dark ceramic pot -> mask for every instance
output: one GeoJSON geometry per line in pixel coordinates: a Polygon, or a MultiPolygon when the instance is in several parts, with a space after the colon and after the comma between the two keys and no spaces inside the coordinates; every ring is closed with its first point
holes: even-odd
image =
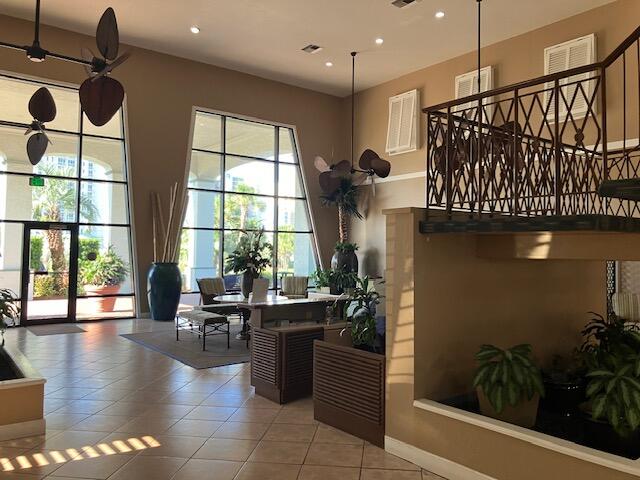
{"type": "Polygon", "coordinates": [[[247,271],[242,274],[241,288],[241,292],[244,297],[248,298],[250,293],[253,291],[253,283],[255,278],[259,278],[257,272],[247,271]]]}
{"type": "Polygon", "coordinates": [[[331,268],[334,270],[342,270],[346,272],[351,272],[358,273],[358,260],[357,256],[354,251],[343,252],[341,251],[335,251],[332,257],[331,262],[331,268]]]}
{"type": "Polygon", "coordinates": [[[549,378],[544,379],[545,392],[545,396],[541,401],[541,407],[546,411],[557,413],[567,416],[572,415],[578,412],[579,405],[585,401],[586,387],[584,380],[578,380],[574,382],[561,382],[555,381],[549,378]]]}
{"type": "Polygon", "coordinates": [[[176,315],[180,299],[182,283],[181,273],[176,263],[172,263],[154,262],[151,267],[148,274],[147,291],[148,289],[148,298],[151,314],[151,319],[159,321],[173,321],[176,315]]]}

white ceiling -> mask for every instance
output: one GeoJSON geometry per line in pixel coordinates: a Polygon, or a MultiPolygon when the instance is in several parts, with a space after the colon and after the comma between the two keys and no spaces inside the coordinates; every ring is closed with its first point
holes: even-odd
{"type": "MultiPolygon", "coordinates": [[[[42,19],[44,23],[92,35],[102,11],[110,5],[116,10],[122,42],[224,67],[344,97],[350,90],[350,50],[363,52],[358,57],[357,90],[364,89],[473,50],[476,43],[476,0],[424,0],[402,9],[394,8],[388,0],[42,0],[42,19]],[[321,52],[311,55],[299,50],[311,42],[325,47],[321,52]],[[438,9],[447,12],[444,19],[436,20],[433,15],[438,9]],[[190,25],[198,25],[202,30],[197,36],[189,32],[190,25]],[[384,44],[378,48],[373,41],[378,37],[384,38],[384,44]],[[333,68],[325,67],[325,61],[333,61],[333,68]]],[[[494,43],[613,1],[609,0],[484,0],[483,5],[483,45],[494,43]]],[[[0,0],[0,13],[32,19],[35,0],[0,0]]],[[[43,37],[44,48],[51,48],[43,37]]]]}

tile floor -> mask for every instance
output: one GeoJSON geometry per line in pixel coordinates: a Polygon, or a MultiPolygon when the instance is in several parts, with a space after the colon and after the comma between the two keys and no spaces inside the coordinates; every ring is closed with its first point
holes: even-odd
{"type": "Polygon", "coordinates": [[[7,332],[7,343],[16,344],[47,379],[45,405],[48,432],[43,436],[0,442],[0,478],[31,480],[41,479],[146,480],[258,480],[432,480],[440,478],[357,438],[314,421],[312,402],[308,399],[281,406],[256,395],[250,385],[249,364],[197,370],[119,336],[123,333],[168,329],[172,326],[143,319],[82,324],[85,333],[37,337],[24,329],[13,329],[7,332]]]}

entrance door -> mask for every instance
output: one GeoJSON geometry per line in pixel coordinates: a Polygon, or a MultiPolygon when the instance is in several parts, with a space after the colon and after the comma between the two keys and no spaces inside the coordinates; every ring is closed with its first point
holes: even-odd
{"type": "Polygon", "coordinates": [[[24,234],[22,268],[21,325],[27,325],[75,321],[76,313],[77,277],[78,226],[74,225],[53,223],[30,222],[25,225],[24,234]]]}

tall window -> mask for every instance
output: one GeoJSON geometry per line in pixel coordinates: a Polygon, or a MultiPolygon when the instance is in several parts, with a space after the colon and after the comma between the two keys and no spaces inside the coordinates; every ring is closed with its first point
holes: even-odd
{"type": "MultiPolygon", "coordinates": [[[[224,259],[235,247],[242,230],[266,229],[268,240],[274,245],[274,266],[263,275],[271,280],[271,287],[275,289],[283,275],[309,275],[317,266],[314,237],[296,147],[294,131],[290,128],[204,112],[196,112],[188,184],[189,202],[182,232],[180,264],[184,277],[183,287],[186,292],[198,292],[196,279],[223,276],[224,259]]],[[[239,277],[235,271],[224,275],[228,291],[239,288],[239,277]]]]}
{"type": "Polygon", "coordinates": [[[55,300],[68,295],[69,239],[56,230],[43,230],[30,238],[31,278],[28,292],[21,292],[23,232],[25,224],[33,222],[67,223],[77,227],[79,236],[77,310],[77,318],[134,316],[134,290],[125,142],[123,112],[118,112],[110,122],[101,127],[94,127],[81,112],[77,88],[62,86],[0,75],[0,287],[10,288],[30,301],[43,300],[40,304],[44,314],[61,313],[47,310],[56,306],[55,300]],[[37,166],[32,166],[27,157],[25,132],[32,120],[27,108],[30,97],[41,86],[48,87],[56,103],[58,116],[46,126],[50,142],[45,155],[37,166]],[[124,264],[127,272],[109,292],[91,287],[90,282],[100,284],[100,279],[110,275],[106,269],[119,259],[124,264]],[[45,278],[37,273],[56,270],[56,265],[64,265],[58,279],[45,278]],[[43,177],[44,186],[30,186],[32,176],[43,177]],[[108,296],[116,302],[100,302],[94,297],[108,296]]]}

